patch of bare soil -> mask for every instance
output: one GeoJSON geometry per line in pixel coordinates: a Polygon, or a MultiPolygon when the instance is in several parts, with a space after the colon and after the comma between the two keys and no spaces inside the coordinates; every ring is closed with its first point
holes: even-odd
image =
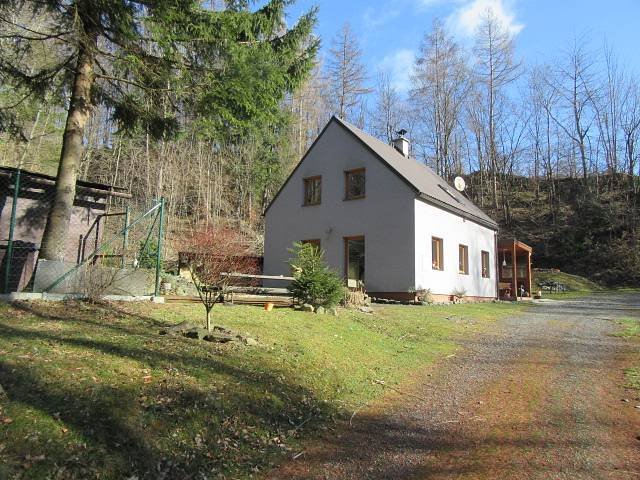
{"type": "Polygon", "coordinates": [[[305,450],[304,454],[270,473],[272,479],[605,479],[640,479],[640,407],[640,392],[624,389],[623,370],[637,346],[610,335],[617,327],[612,320],[619,316],[640,315],[640,298],[629,295],[614,295],[576,301],[545,303],[516,318],[503,322],[492,332],[479,335],[467,342],[464,353],[449,359],[413,381],[403,394],[394,393],[373,409],[355,416],[351,425],[346,424],[305,450]]]}

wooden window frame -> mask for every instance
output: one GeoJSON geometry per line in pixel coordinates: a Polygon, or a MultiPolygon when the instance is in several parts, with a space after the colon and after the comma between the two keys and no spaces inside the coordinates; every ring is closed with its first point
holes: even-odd
{"type": "Polygon", "coordinates": [[[464,275],[469,275],[469,250],[468,246],[463,244],[459,244],[459,274],[464,275]]]}
{"type": "Polygon", "coordinates": [[[440,271],[444,271],[444,242],[442,238],[433,236],[431,237],[432,259],[432,270],[440,271]],[[434,262],[434,240],[438,247],[436,254],[436,262],[434,262]]]}
{"type": "MultiPolygon", "coordinates": [[[[349,254],[348,243],[349,241],[360,240],[365,241],[365,260],[366,258],[366,243],[364,235],[358,235],[356,236],[351,236],[343,237],[344,247],[344,274],[345,284],[349,285],[348,284],[349,278],[349,254]]],[[[365,276],[366,274],[366,268],[365,270],[365,276]]]]}
{"type": "Polygon", "coordinates": [[[490,274],[491,270],[490,265],[491,265],[490,260],[490,254],[488,251],[482,250],[481,253],[481,274],[482,278],[490,278],[490,274]],[[486,261],[485,263],[485,259],[486,257],[486,261]]]}
{"type": "Polygon", "coordinates": [[[303,178],[303,206],[310,206],[317,205],[321,204],[322,198],[322,176],[320,175],[308,177],[303,178]],[[313,181],[318,181],[319,189],[318,202],[308,202],[307,190],[307,186],[313,181]]]}
{"type": "Polygon", "coordinates": [[[310,244],[314,246],[319,250],[321,250],[321,239],[315,238],[317,239],[309,239],[301,240],[300,243],[303,244],[310,244]]]}
{"type": "Polygon", "coordinates": [[[366,170],[363,166],[362,168],[358,168],[344,171],[344,201],[350,200],[354,200],[361,199],[366,197],[366,170]],[[364,194],[357,196],[353,196],[349,195],[349,176],[355,174],[362,174],[364,178],[364,194]]]}

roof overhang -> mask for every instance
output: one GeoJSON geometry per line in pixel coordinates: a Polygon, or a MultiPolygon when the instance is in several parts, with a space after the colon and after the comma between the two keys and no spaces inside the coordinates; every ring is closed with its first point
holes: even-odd
{"type": "Polygon", "coordinates": [[[503,250],[514,251],[512,250],[528,253],[532,253],[532,247],[514,238],[512,239],[504,239],[498,241],[498,249],[503,250]]]}

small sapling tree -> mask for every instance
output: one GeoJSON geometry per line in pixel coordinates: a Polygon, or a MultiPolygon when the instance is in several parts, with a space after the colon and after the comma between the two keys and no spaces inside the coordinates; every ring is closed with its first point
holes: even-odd
{"type": "Polygon", "coordinates": [[[255,269],[255,258],[250,255],[251,251],[249,243],[238,230],[228,227],[213,228],[209,227],[195,232],[186,243],[186,250],[191,276],[206,311],[206,328],[211,333],[211,311],[216,303],[223,301],[230,288],[242,282],[241,278],[229,275],[233,273],[246,273],[255,269]]]}
{"type": "Polygon", "coordinates": [[[327,308],[333,307],[341,301],[346,293],[342,278],[325,263],[323,251],[318,247],[310,243],[304,243],[296,242],[290,252],[295,256],[289,260],[294,279],[288,288],[294,299],[303,304],[309,304],[316,308],[320,306],[327,308]]]}

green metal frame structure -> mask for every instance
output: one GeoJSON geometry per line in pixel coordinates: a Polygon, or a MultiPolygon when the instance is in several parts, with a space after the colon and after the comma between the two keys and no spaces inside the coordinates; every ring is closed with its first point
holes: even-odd
{"type": "MultiPolygon", "coordinates": [[[[153,220],[150,226],[143,226],[146,238],[142,247],[142,252],[146,249],[154,234],[157,233],[157,246],[155,254],[155,283],[153,289],[153,296],[159,296],[161,277],[165,214],[165,202],[164,197],[153,201],[153,205],[132,221],[132,211],[127,205],[122,213],[103,214],[102,217],[111,216],[124,216],[123,225],[117,234],[98,245],[98,234],[96,233],[96,244],[92,253],[85,257],[83,244],[79,254],[77,263],[67,271],[48,285],[42,292],[49,292],[84,266],[104,253],[112,245],[117,242],[121,242],[122,249],[126,252],[130,242],[130,233],[134,227],[139,226],[141,222],[153,216],[153,220]]],[[[22,183],[22,172],[19,168],[13,172],[13,178],[8,179],[7,189],[14,188],[11,196],[12,202],[4,262],[0,278],[5,281],[1,293],[7,294],[12,293],[11,281],[12,269],[15,258],[16,243],[15,236],[17,219],[18,205],[22,183]]],[[[125,268],[125,258],[122,254],[121,268],[125,268]]]]}
{"type": "Polygon", "coordinates": [[[16,219],[17,207],[21,178],[21,170],[17,169],[15,175],[14,190],[11,214],[10,218],[9,235],[7,244],[4,278],[4,293],[8,294],[10,289],[9,284],[13,252],[14,234],[16,219]]]}
{"type": "Polygon", "coordinates": [[[145,248],[157,223],[159,222],[158,229],[156,257],[155,277],[154,296],[159,296],[160,292],[160,282],[162,258],[162,241],[164,233],[164,198],[161,198],[155,205],[133,221],[129,221],[129,212],[125,216],[125,227],[115,236],[104,242],[92,253],[68,271],[62,275],[44,289],[44,293],[49,292],[78,270],[103,252],[121,237],[124,245],[128,244],[128,232],[145,219],[155,213],[154,221],[151,227],[143,248],[145,248]]]}

